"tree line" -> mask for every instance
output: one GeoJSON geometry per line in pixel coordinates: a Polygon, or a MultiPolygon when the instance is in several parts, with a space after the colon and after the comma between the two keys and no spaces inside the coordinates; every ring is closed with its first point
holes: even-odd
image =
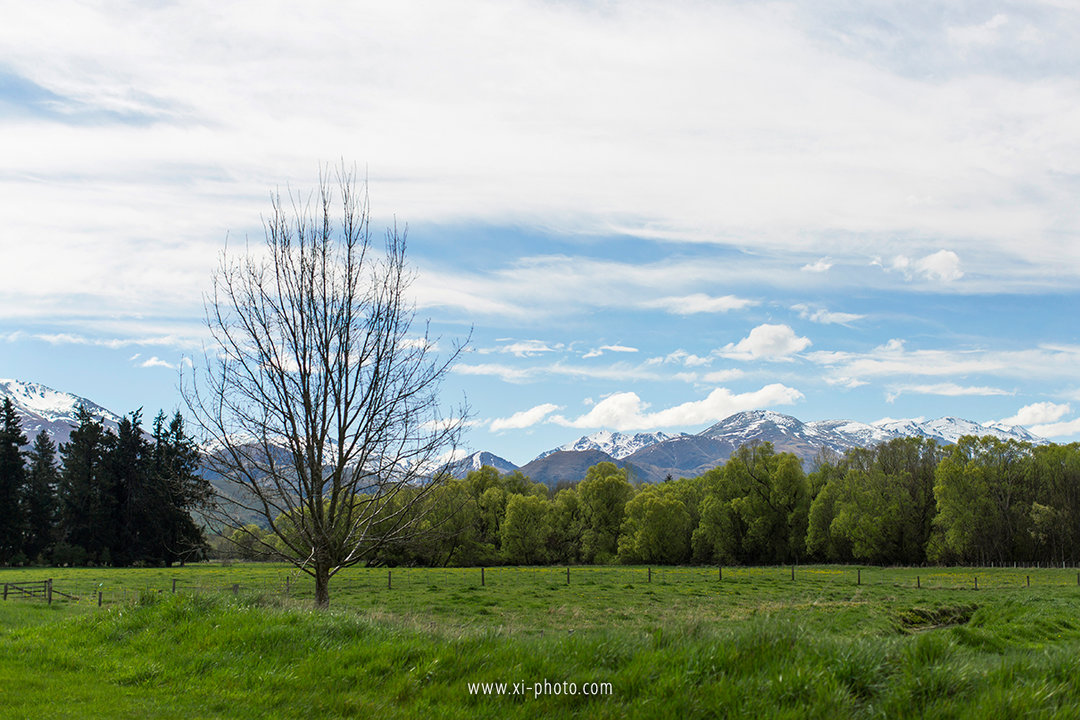
{"type": "MultiPolygon", "coordinates": [[[[501,475],[489,466],[446,481],[422,504],[407,507],[424,531],[413,541],[387,544],[372,551],[370,564],[430,566],[638,563],[663,564],[783,564],[801,562],[855,562],[902,565],[1080,561],[1080,444],[1036,446],[1012,440],[966,437],[953,446],[922,438],[904,438],[834,456],[819,455],[808,474],[794,454],[776,452],[770,443],[742,447],[724,464],[698,477],[635,485],[614,463],[599,463],[574,486],[550,488],[517,472],[501,475]]],[[[243,557],[260,556],[259,528],[234,535],[243,557]]],[[[273,546],[274,538],[263,534],[262,541],[273,546]]]]}
{"type": "Polygon", "coordinates": [[[114,431],[81,406],[69,440],[58,447],[45,431],[38,434],[29,450],[23,449],[29,443],[9,397],[0,408],[0,564],[111,565],[161,565],[201,558],[207,547],[202,528],[189,512],[210,499],[210,484],[199,475],[199,451],[187,434],[179,411],[169,420],[162,411],[154,419],[149,436],[144,432],[139,410],[123,417],[114,431]]]}

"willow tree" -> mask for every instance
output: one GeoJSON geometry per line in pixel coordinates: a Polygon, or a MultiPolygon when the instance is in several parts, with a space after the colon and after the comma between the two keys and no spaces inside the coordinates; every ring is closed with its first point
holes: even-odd
{"type": "Polygon", "coordinates": [[[338,571],[368,560],[384,545],[412,540],[429,525],[423,522],[427,498],[439,482],[441,464],[458,445],[466,411],[464,405],[445,411],[439,400],[440,383],[462,348],[457,343],[442,357],[426,329],[414,331],[415,310],[407,295],[414,276],[406,264],[406,236],[395,227],[387,230],[381,247],[373,242],[366,188],[356,183],[355,174],[341,170],[332,181],[321,173],[317,190],[309,197],[271,195],[272,211],[264,221],[265,246],[223,251],[206,303],[206,320],[213,342],[205,354],[206,364],[184,383],[186,400],[210,448],[206,465],[222,479],[212,515],[218,529],[247,532],[253,517],[270,531],[252,539],[313,577],[317,606],[329,606],[329,581],[338,571]]]}

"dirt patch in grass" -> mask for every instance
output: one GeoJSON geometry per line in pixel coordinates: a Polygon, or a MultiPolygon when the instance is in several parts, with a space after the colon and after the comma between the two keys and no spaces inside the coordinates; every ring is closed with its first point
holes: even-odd
{"type": "Polygon", "coordinates": [[[913,607],[899,612],[897,616],[898,629],[903,633],[910,634],[966,624],[970,621],[978,606],[973,604],[964,604],[934,607],[913,607]]]}

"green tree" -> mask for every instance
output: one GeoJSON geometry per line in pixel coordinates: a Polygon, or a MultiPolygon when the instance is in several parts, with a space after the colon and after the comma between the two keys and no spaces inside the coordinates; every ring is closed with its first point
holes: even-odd
{"type": "Polygon", "coordinates": [[[1031,514],[1032,532],[1037,558],[1059,562],[1080,559],[1080,444],[1074,443],[1069,445],[1048,445],[1034,447],[1031,452],[1032,484],[1036,499],[1032,503],[1031,514]]]}
{"type": "Polygon", "coordinates": [[[553,500],[551,513],[552,531],[549,541],[549,551],[552,561],[561,563],[574,564],[582,561],[582,536],[584,529],[584,509],[578,493],[575,488],[565,488],[558,491],[553,500]]]}
{"type": "MultiPolygon", "coordinates": [[[[745,526],[732,505],[731,501],[721,489],[711,489],[704,497],[700,505],[700,519],[692,534],[692,551],[695,562],[710,564],[731,564],[739,561],[741,556],[741,539],[745,533],[745,526]]],[[[722,468],[715,468],[703,476],[713,484],[722,485],[723,472],[722,468]]]]}
{"type": "Polygon", "coordinates": [[[69,556],[101,561],[112,543],[111,535],[115,527],[115,497],[106,465],[106,457],[111,445],[110,437],[100,421],[96,421],[84,407],[77,408],[77,424],[70,434],[69,441],[60,446],[62,465],[58,494],[60,521],[60,536],[65,548],[73,549],[69,556]]]}
{"type": "Polygon", "coordinates": [[[775,454],[771,442],[740,447],[724,467],[723,480],[719,490],[722,498],[727,499],[739,521],[739,560],[744,562],[787,563],[804,556],[810,499],[808,482],[797,457],[789,453],[775,454]]]}
{"type": "Polygon", "coordinates": [[[1034,547],[1031,512],[1035,500],[1030,471],[1031,445],[1012,440],[1004,441],[991,437],[961,437],[937,467],[935,488],[938,510],[935,522],[942,533],[941,545],[935,548],[933,560],[944,561],[954,557],[964,562],[983,564],[1031,557],[1034,547]]]}
{"type": "Polygon", "coordinates": [[[675,493],[662,486],[648,486],[627,502],[625,508],[625,518],[618,544],[618,556],[620,561],[626,563],[651,563],[674,564],[684,562],[689,559],[690,535],[693,528],[690,514],[675,493]]]}
{"type": "Polygon", "coordinates": [[[130,565],[137,561],[158,564],[163,559],[161,554],[165,504],[163,488],[151,483],[148,464],[149,446],[143,434],[140,410],[120,419],[114,439],[105,458],[105,464],[109,478],[106,485],[114,493],[110,557],[115,565],[130,565]]]}
{"type": "Polygon", "coordinates": [[[633,496],[633,489],[627,480],[625,472],[610,462],[602,462],[588,469],[585,478],[578,486],[577,491],[581,501],[584,526],[582,534],[582,557],[585,562],[606,563],[615,559],[618,548],[618,540],[623,520],[626,502],[633,496]]]}
{"type": "Polygon", "coordinates": [[[26,529],[23,545],[25,555],[31,559],[44,559],[48,554],[54,541],[56,520],[56,488],[59,481],[59,473],[56,457],[56,448],[46,431],[42,431],[36,437],[28,457],[28,467],[25,487],[21,499],[22,513],[26,521],[26,529]]]}
{"type": "Polygon", "coordinates": [[[272,538],[267,538],[264,530],[255,524],[250,524],[244,528],[235,530],[227,536],[228,542],[226,549],[231,555],[239,559],[248,561],[264,559],[271,556],[264,546],[264,542],[268,542],[272,538]]]}
{"type": "Polygon", "coordinates": [[[153,423],[148,474],[151,491],[148,495],[150,514],[159,527],[156,539],[161,545],[152,553],[169,564],[200,558],[205,553],[207,544],[203,528],[191,514],[206,508],[213,494],[211,484],[201,474],[199,451],[193,439],[188,436],[182,416],[178,410],[167,423],[165,413],[159,412],[153,423]]]}
{"type": "Polygon", "coordinates": [[[506,507],[505,518],[501,528],[503,553],[506,560],[512,564],[531,565],[547,562],[547,546],[551,530],[549,501],[535,495],[523,495],[515,494],[509,496],[506,507]]]}
{"type": "Polygon", "coordinates": [[[25,470],[22,446],[26,445],[27,439],[21,428],[21,421],[15,410],[10,398],[5,397],[0,410],[0,564],[9,564],[21,553],[24,528],[24,518],[20,510],[20,494],[25,483],[25,470]]]}

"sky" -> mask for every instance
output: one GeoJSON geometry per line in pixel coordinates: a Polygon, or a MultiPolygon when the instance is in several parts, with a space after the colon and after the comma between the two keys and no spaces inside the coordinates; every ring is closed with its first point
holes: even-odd
{"type": "Polygon", "coordinates": [[[84,396],[117,412],[181,409],[179,370],[205,351],[204,296],[224,245],[259,244],[272,191],[308,193],[326,166],[355,166],[366,179],[375,227],[407,227],[418,327],[426,320],[442,351],[469,339],[442,386],[447,404],[466,399],[471,411],[466,443],[518,463],[594,430],[696,432],[737,411],[767,408],[809,420],[959,417],[1018,424],[1060,443],[1080,440],[1080,8],[1064,0],[1013,2],[544,2],[525,0],[411,2],[58,2],[3,2],[0,45],[0,374],[84,396]]]}

